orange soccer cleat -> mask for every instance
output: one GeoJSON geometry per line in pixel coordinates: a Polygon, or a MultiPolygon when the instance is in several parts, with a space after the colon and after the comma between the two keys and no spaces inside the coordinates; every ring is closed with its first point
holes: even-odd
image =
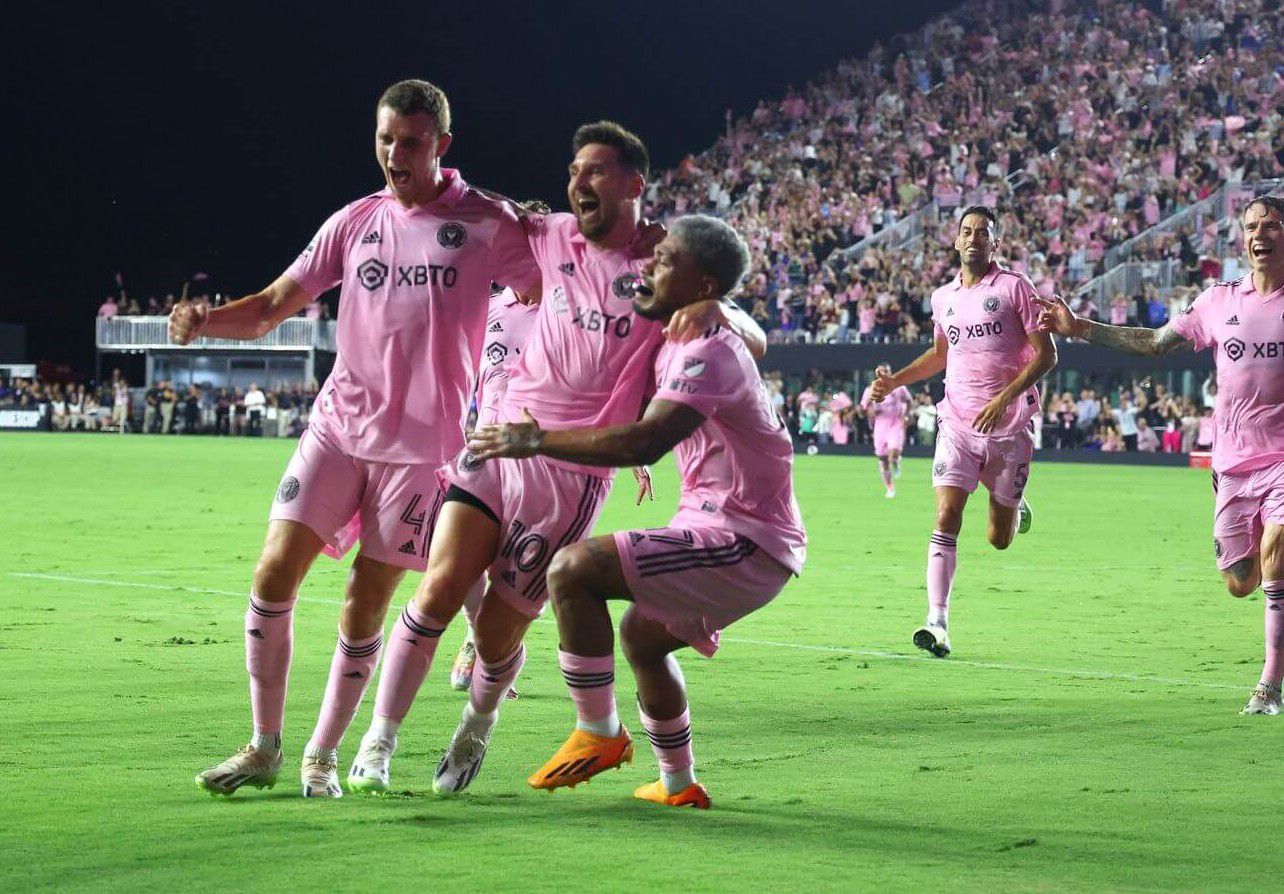
{"type": "Polygon", "coordinates": [[[640,787],[634,791],[634,797],[640,799],[665,805],[678,807],[689,806],[699,809],[711,809],[711,800],[707,791],[701,783],[694,783],[678,793],[670,795],[665,787],[662,780],[657,781],[640,787]]]}
{"type": "Polygon", "coordinates": [[[622,725],[619,732],[615,737],[605,737],[577,728],[550,760],[546,763],[527,780],[532,788],[549,790],[564,786],[574,786],[591,778],[599,773],[633,760],[632,740],[626,729],[622,725]]]}

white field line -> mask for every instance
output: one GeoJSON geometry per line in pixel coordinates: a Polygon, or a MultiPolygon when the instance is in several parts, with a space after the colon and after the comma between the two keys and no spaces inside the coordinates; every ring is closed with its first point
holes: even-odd
{"type": "MultiPolygon", "coordinates": [[[[840,646],[817,645],[724,636],[721,641],[738,644],[832,654],[839,654],[880,660],[933,662],[942,667],[965,667],[1016,673],[1037,674],[1069,678],[1116,681],[1225,690],[1243,690],[1244,685],[1075,668],[1057,668],[977,661],[955,658],[943,660],[924,655],[858,649],[840,646]]],[[[246,598],[247,592],[185,586],[99,579],[55,574],[20,572],[7,572],[8,577],[162,591],[171,591],[246,598]]],[[[342,605],[342,601],[300,595],[297,601],[336,606],[342,605]]],[[[539,618],[543,622],[552,623],[552,618],[539,618]]]]}

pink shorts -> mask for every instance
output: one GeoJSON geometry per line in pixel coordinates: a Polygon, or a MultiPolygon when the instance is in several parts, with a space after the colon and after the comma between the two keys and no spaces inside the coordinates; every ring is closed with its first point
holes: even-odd
{"type": "Polygon", "coordinates": [[[613,534],[624,574],[636,607],[645,617],[663,625],[670,633],[708,658],[717,651],[721,630],[773,600],[788,582],[791,572],[750,540],[731,531],[713,528],[691,529],[661,528],[642,531],[622,531],[613,534]]]}
{"type": "Polygon", "coordinates": [[[1228,570],[1235,562],[1258,554],[1265,522],[1284,526],[1284,463],[1277,463],[1251,472],[1214,474],[1212,479],[1215,496],[1214,522],[1213,526],[1215,554],[1219,570],[1228,570]]]}
{"type": "Polygon", "coordinates": [[[905,426],[898,421],[891,423],[884,423],[876,421],[874,425],[873,436],[875,456],[884,457],[892,450],[903,451],[905,440],[905,426]]]}
{"type": "Polygon", "coordinates": [[[330,553],[341,556],[351,544],[352,522],[357,521],[362,554],[374,560],[412,570],[425,571],[428,546],[442,499],[435,466],[380,463],[352,458],[329,439],[310,428],[303,434],[278,488],[269,518],[299,522],[307,526],[326,542],[330,553]]]}
{"type": "Polygon", "coordinates": [[[555,552],[588,536],[599,515],[610,486],[610,480],[548,463],[542,456],[522,460],[502,459],[478,463],[466,449],[451,465],[441,470],[442,480],[467,492],[487,507],[501,527],[500,549],[489,569],[490,586],[516,611],[530,618],[538,617],[548,599],[545,575],[555,552]]]}
{"type": "Polygon", "coordinates": [[[938,428],[933,467],[933,487],[956,487],[972,494],[980,482],[985,485],[994,501],[1009,507],[1018,507],[1027,482],[1033,453],[1033,435],[1027,430],[1003,438],[987,437],[971,431],[962,431],[942,423],[938,428]]]}

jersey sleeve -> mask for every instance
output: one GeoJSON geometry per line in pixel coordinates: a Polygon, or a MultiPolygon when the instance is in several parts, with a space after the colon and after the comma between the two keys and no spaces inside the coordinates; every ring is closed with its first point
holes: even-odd
{"type": "Polygon", "coordinates": [[[872,398],[872,386],[867,386],[862,395],[859,403],[859,407],[864,410],[868,410],[871,404],[872,398]]]}
{"type": "Polygon", "coordinates": [[[930,300],[932,316],[933,330],[934,340],[945,337],[945,331],[941,324],[937,306],[936,296],[934,293],[930,300]]]}
{"type": "Polygon", "coordinates": [[[533,243],[529,240],[527,231],[514,212],[506,207],[495,237],[493,249],[494,279],[522,294],[527,294],[540,278],[540,270],[533,252],[533,243]]]}
{"type": "Polygon", "coordinates": [[[713,417],[722,407],[741,401],[745,383],[744,372],[735,351],[727,344],[712,338],[700,338],[687,343],[673,353],[658,379],[654,399],[672,401],[685,404],[707,418],[713,417]]]}
{"type": "Polygon", "coordinates": [[[344,261],[346,253],[346,224],[349,210],[345,208],[334,213],[325,221],[312,240],[284,273],[313,298],[342,282],[344,261]]]}
{"type": "Polygon", "coordinates": [[[1213,298],[1213,289],[1208,289],[1203,292],[1184,310],[1170,321],[1169,326],[1180,336],[1192,342],[1196,351],[1203,350],[1210,346],[1213,340],[1207,321],[1213,298]]]}
{"type": "Polygon", "coordinates": [[[1039,328],[1038,323],[1040,312],[1040,307],[1034,300],[1038,293],[1029,279],[1023,276],[1018,276],[1012,291],[1014,303],[1014,308],[1026,334],[1037,332],[1039,328]]]}

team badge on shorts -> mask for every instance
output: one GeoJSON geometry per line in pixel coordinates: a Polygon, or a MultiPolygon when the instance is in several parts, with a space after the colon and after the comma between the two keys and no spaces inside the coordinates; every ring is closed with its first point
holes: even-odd
{"type": "Polygon", "coordinates": [[[942,461],[934,463],[933,470],[933,474],[937,477],[943,476],[946,471],[946,463],[942,461]]]}
{"type": "Polygon", "coordinates": [[[465,451],[461,457],[459,463],[459,470],[464,473],[469,473],[478,471],[484,465],[484,461],[479,459],[471,451],[465,451]]]}
{"type": "Polygon", "coordinates": [[[997,296],[988,296],[983,303],[983,309],[988,313],[995,313],[999,309],[1000,301],[997,296]]]}
{"type": "Polygon", "coordinates": [[[1215,558],[1219,560],[1223,557],[1223,546],[1221,540],[1218,538],[1214,538],[1213,542],[1215,558]]]}
{"type": "Polygon", "coordinates": [[[450,249],[459,249],[466,240],[466,231],[462,224],[455,222],[449,222],[441,225],[437,233],[437,240],[442,247],[450,249]]]}
{"type": "Polygon", "coordinates": [[[300,484],[297,478],[290,476],[282,480],[278,488],[276,495],[276,501],[283,504],[290,502],[298,496],[300,489],[300,484]]]}
{"type": "Polygon", "coordinates": [[[642,279],[638,273],[628,272],[619,275],[613,280],[612,287],[612,292],[615,297],[622,300],[631,300],[635,294],[635,289],[642,279]]]}
{"type": "Polygon", "coordinates": [[[634,531],[628,532],[628,537],[631,544],[635,546],[645,538],[644,534],[634,531]]]}

